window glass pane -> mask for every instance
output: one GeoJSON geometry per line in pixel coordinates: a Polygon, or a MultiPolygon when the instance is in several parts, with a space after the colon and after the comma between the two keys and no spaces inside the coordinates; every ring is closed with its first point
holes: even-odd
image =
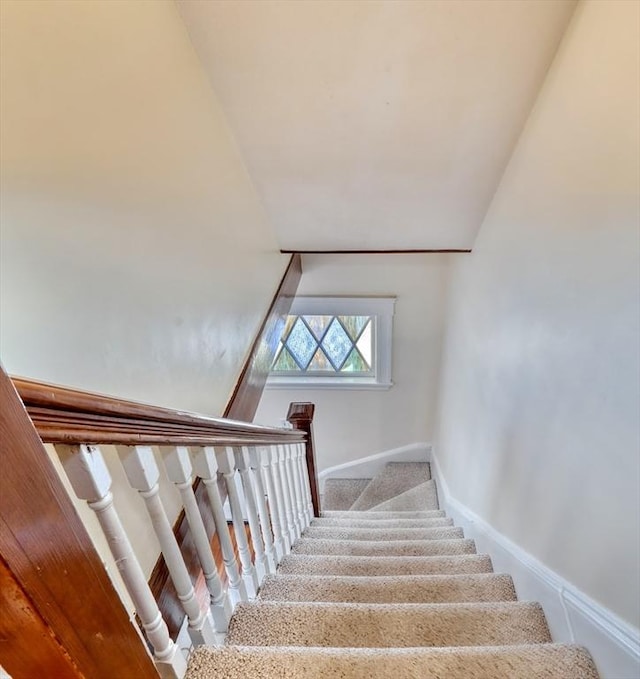
{"type": "Polygon", "coordinates": [[[367,372],[369,369],[363,358],[358,351],[354,348],[349,355],[342,368],[342,372],[367,372]]]}
{"type": "Polygon", "coordinates": [[[360,353],[367,364],[370,370],[372,363],[372,323],[370,319],[356,344],[356,345],[360,353]]]}
{"type": "Polygon", "coordinates": [[[314,335],[316,339],[320,340],[333,317],[330,315],[305,315],[304,319],[314,335]]]}
{"type": "Polygon", "coordinates": [[[305,369],[316,350],[317,342],[314,338],[302,319],[299,316],[285,342],[286,346],[302,368],[305,369]]]}
{"type": "Polygon", "coordinates": [[[353,346],[353,343],[338,320],[335,317],[323,339],[322,345],[329,358],[337,369],[339,369],[353,346]]]}
{"type": "Polygon", "coordinates": [[[370,317],[368,316],[358,316],[351,315],[347,316],[338,316],[339,319],[349,335],[353,340],[357,339],[360,333],[370,317]]]}
{"type": "Polygon", "coordinates": [[[288,336],[297,318],[297,316],[288,315],[286,319],[284,328],[282,334],[281,340],[284,341],[288,336]]]}
{"type": "Polygon", "coordinates": [[[318,348],[308,367],[308,371],[324,371],[335,372],[334,368],[321,348],[318,348]]]}
{"type": "Polygon", "coordinates": [[[283,348],[273,366],[273,370],[280,371],[300,371],[299,367],[292,356],[286,348],[283,348]]]}

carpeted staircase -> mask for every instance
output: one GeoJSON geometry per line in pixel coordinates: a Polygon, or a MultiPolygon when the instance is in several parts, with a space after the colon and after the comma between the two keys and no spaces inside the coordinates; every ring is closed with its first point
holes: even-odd
{"type": "Polygon", "coordinates": [[[597,679],[598,674],[586,649],[552,642],[544,614],[538,603],[518,601],[510,575],[494,574],[489,556],[476,554],[475,544],[438,509],[437,492],[427,463],[390,463],[374,480],[340,479],[327,481],[321,518],[315,519],[280,565],[277,574],[266,577],[256,601],[238,605],[232,619],[224,648],[201,648],[192,653],[187,679],[318,679],[328,677],[338,679],[451,678],[474,679],[597,679]]]}

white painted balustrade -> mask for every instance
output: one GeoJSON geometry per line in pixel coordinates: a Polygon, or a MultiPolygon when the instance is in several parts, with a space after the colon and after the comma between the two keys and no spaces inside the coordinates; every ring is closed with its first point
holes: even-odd
{"type": "Polygon", "coordinates": [[[300,443],[296,445],[298,452],[298,457],[300,472],[302,483],[303,500],[305,505],[305,513],[307,524],[309,526],[314,517],[314,511],[307,463],[306,454],[306,448],[304,443],[300,443]]]}
{"type": "Polygon", "coordinates": [[[218,464],[214,448],[210,447],[195,448],[195,472],[204,482],[215,524],[229,586],[229,595],[233,606],[240,602],[248,599],[247,589],[240,573],[223,506],[217,482],[218,464]]]}
{"type": "Polygon", "coordinates": [[[232,612],[230,601],[219,577],[209,538],[199,509],[193,488],[193,468],[188,447],[180,446],[178,447],[161,447],[161,451],[166,471],[169,478],[175,484],[181,496],[185,514],[203,572],[211,600],[211,611],[213,616],[216,632],[221,633],[226,632],[232,612]]]}
{"type": "Polygon", "coordinates": [[[113,501],[111,490],[112,480],[100,450],[96,446],[74,445],[57,445],[56,450],[62,462],[65,471],[78,498],[86,500],[89,506],[95,513],[106,538],[110,549],[153,651],[154,661],[162,679],[182,679],[186,671],[186,661],[180,650],[172,640],[153,595],[131,546],[129,539],[123,527],[113,501]]]}
{"type": "Polygon", "coordinates": [[[247,447],[238,447],[233,449],[236,465],[242,485],[245,502],[246,513],[248,521],[254,553],[254,564],[258,579],[258,585],[260,586],[266,574],[272,572],[267,562],[257,506],[257,499],[253,482],[251,476],[249,464],[249,453],[247,447]]]}
{"type": "Polygon", "coordinates": [[[252,561],[246,534],[244,522],[243,509],[237,485],[234,451],[231,447],[216,448],[216,454],[219,469],[225,482],[231,512],[235,538],[241,565],[241,573],[249,598],[252,599],[256,597],[259,586],[258,574],[252,561]]]}
{"type": "Polygon", "coordinates": [[[253,454],[256,461],[260,468],[260,475],[262,479],[266,494],[266,505],[268,502],[269,513],[273,534],[274,549],[276,561],[279,563],[286,554],[289,553],[291,546],[289,542],[285,540],[285,528],[281,518],[285,515],[282,509],[282,501],[274,479],[274,459],[277,460],[277,448],[253,448],[253,454]]]}
{"type": "MultiPolygon", "coordinates": [[[[266,568],[268,573],[275,573],[277,565],[281,557],[277,556],[274,540],[275,540],[275,530],[269,515],[269,508],[267,502],[267,496],[263,479],[263,468],[261,462],[261,449],[253,447],[247,447],[246,451],[248,455],[249,461],[250,476],[254,486],[261,531],[264,543],[265,550],[266,568]]],[[[268,459],[266,454],[262,456],[268,466],[268,459]]]]}
{"type": "Polygon", "coordinates": [[[143,499],[173,583],[188,620],[188,631],[194,645],[218,645],[212,616],[210,610],[202,611],[198,602],[189,572],[184,561],[170,522],[159,495],[159,470],[152,448],[147,446],[117,446],[116,448],[130,485],[137,490],[143,499]]]}
{"type": "MultiPolygon", "coordinates": [[[[160,468],[154,450],[148,446],[115,446],[130,486],[139,493],[160,546],[172,581],[188,622],[187,629],[194,645],[217,645],[226,631],[234,605],[255,597],[266,574],[274,573],[278,564],[308,525],[313,515],[304,443],[252,446],[160,446],[159,451],[168,478],[177,488],[209,593],[209,605],[201,609],[191,578],[159,494],[160,468]],[[194,491],[194,477],[199,477],[204,484],[224,564],[225,582],[221,580],[211,544],[194,491]],[[229,500],[239,565],[224,509],[219,480],[229,500]],[[248,522],[253,558],[245,529],[245,517],[248,522]]],[[[110,489],[112,482],[99,447],[85,445],[56,445],[64,468],[78,497],[85,500],[96,514],[150,644],[158,671],[165,679],[181,679],[186,671],[185,659],[173,641],[118,516],[110,489]]]]}
{"type": "Polygon", "coordinates": [[[300,528],[297,524],[294,506],[287,468],[289,460],[287,460],[287,448],[283,445],[278,445],[278,469],[285,509],[287,525],[291,543],[292,545],[301,533],[300,528]]]}

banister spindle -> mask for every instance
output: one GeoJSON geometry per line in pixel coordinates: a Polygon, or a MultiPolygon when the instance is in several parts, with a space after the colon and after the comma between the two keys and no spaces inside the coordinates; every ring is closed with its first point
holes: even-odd
{"type": "Polygon", "coordinates": [[[249,469],[255,492],[257,507],[264,544],[266,564],[266,569],[268,573],[275,573],[277,564],[274,542],[273,530],[266,501],[266,494],[263,481],[262,468],[260,462],[261,454],[263,449],[255,446],[252,446],[247,449],[249,458],[249,469]]]}
{"type": "Polygon", "coordinates": [[[231,605],[218,574],[217,568],[207,533],[193,488],[193,469],[189,449],[183,446],[175,447],[161,447],[160,450],[168,477],[176,486],[181,496],[186,517],[210,596],[211,610],[217,633],[226,633],[232,612],[231,605]]]}
{"type": "Polygon", "coordinates": [[[249,467],[249,454],[247,446],[233,448],[236,466],[238,470],[245,500],[247,516],[249,524],[252,543],[254,550],[254,564],[256,571],[259,585],[261,585],[268,570],[257,508],[257,500],[251,478],[249,467]]]}
{"type": "Polygon", "coordinates": [[[247,601],[248,596],[245,584],[240,574],[218,485],[218,464],[214,447],[200,447],[195,449],[194,468],[196,475],[202,479],[207,493],[221,550],[229,587],[229,596],[233,606],[242,601],[247,601]]]}
{"type": "Polygon", "coordinates": [[[256,453],[260,467],[263,482],[267,495],[269,512],[273,533],[273,537],[276,560],[278,564],[282,559],[290,550],[290,545],[285,540],[285,529],[281,519],[282,514],[281,503],[274,476],[272,456],[274,455],[273,448],[261,448],[260,453],[256,453]]]}
{"type": "Polygon", "coordinates": [[[296,538],[300,537],[302,530],[299,520],[297,508],[297,502],[292,474],[292,467],[291,452],[288,445],[285,444],[280,446],[281,448],[282,454],[281,458],[283,463],[283,477],[286,482],[286,487],[288,491],[288,496],[290,500],[291,514],[296,538]]]}
{"type": "Polygon", "coordinates": [[[292,448],[295,464],[294,469],[300,490],[300,498],[302,510],[302,516],[303,524],[305,529],[309,526],[311,519],[308,506],[308,496],[307,487],[305,483],[302,462],[302,453],[300,444],[292,444],[292,448]]]}
{"type": "Polygon", "coordinates": [[[278,477],[280,482],[286,519],[287,528],[291,544],[293,544],[299,535],[296,531],[293,515],[291,498],[285,466],[286,466],[286,450],[284,445],[277,445],[278,457],[278,477]]]}
{"type": "Polygon", "coordinates": [[[285,554],[290,553],[292,542],[289,532],[286,516],[286,510],[282,485],[280,477],[279,458],[280,452],[278,446],[274,445],[269,449],[270,463],[268,468],[274,491],[274,495],[277,499],[274,506],[279,512],[279,523],[281,528],[285,554]]]}
{"type": "Polygon", "coordinates": [[[74,491],[79,499],[86,500],[89,506],[95,513],[110,549],[153,651],[154,660],[159,673],[164,679],[182,679],[186,671],[186,660],[178,647],[172,640],[162,616],[113,503],[111,490],[112,480],[99,447],[84,445],[57,445],[56,449],[74,491]]]}
{"type": "Polygon", "coordinates": [[[248,596],[252,599],[256,597],[259,586],[257,573],[252,561],[244,525],[244,518],[235,476],[235,459],[232,447],[215,448],[219,468],[226,485],[237,547],[242,568],[241,573],[247,589],[248,596]]]}
{"type": "Polygon", "coordinates": [[[188,631],[194,645],[216,645],[217,641],[210,610],[201,611],[189,573],[159,495],[159,470],[152,448],[145,446],[117,446],[116,448],[130,485],[138,491],[144,502],[155,532],[158,538],[165,561],[177,593],[188,619],[188,631]]]}
{"type": "Polygon", "coordinates": [[[307,511],[309,518],[309,522],[313,521],[314,515],[313,494],[311,488],[309,473],[307,463],[306,447],[304,443],[298,444],[300,452],[300,460],[301,472],[304,484],[307,509],[307,511]]]}
{"type": "Polygon", "coordinates": [[[306,527],[306,522],[304,513],[303,496],[301,490],[297,459],[297,451],[294,444],[287,444],[287,448],[289,460],[288,465],[290,472],[292,492],[295,503],[295,510],[297,514],[298,524],[300,532],[303,533],[306,527]]]}

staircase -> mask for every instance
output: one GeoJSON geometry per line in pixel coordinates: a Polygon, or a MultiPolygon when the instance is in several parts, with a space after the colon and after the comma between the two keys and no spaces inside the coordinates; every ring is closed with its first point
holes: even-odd
{"type": "Polygon", "coordinates": [[[598,675],[589,653],[580,647],[552,643],[544,613],[538,603],[518,601],[510,575],[494,573],[489,555],[477,555],[474,541],[468,540],[438,506],[437,491],[427,463],[391,463],[371,481],[340,479],[327,481],[322,517],[315,519],[282,560],[275,575],[266,576],[256,600],[238,604],[231,620],[225,644],[222,648],[199,647],[191,656],[187,679],[320,678],[363,679],[367,678],[562,679],[597,679],[598,675]]]}

